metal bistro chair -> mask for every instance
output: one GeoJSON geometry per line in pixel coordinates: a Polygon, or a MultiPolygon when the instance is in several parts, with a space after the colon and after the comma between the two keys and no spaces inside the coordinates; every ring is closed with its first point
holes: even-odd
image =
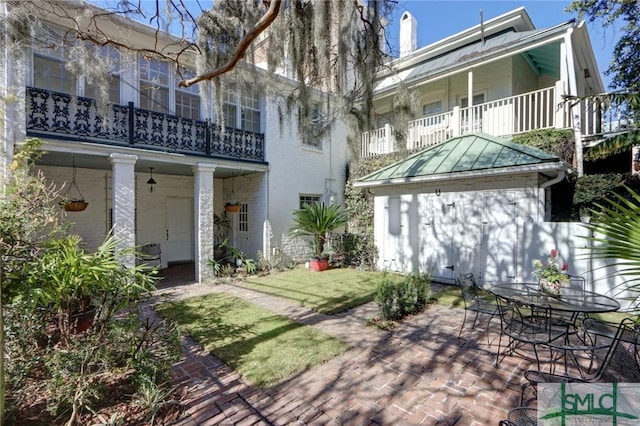
{"type": "Polygon", "coordinates": [[[569,286],[570,288],[574,288],[582,290],[585,290],[586,285],[586,281],[584,277],[577,275],[568,274],[569,278],[569,286]]]}
{"type": "Polygon", "coordinates": [[[516,351],[520,345],[527,344],[532,346],[538,369],[540,371],[540,360],[538,354],[538,347],[542,345],[548,347],[549,344],[566,336],[567,327],[563,325],[557,325],[551,314],[551,309],[538,306],[532,306],[520,301],[508,300],[496,294],[496,298],[501,324],[501,329],[496,356],[495,367],[499,366],[501,355],[505,356],[516,351]],[[502,342],[504,335],[510,340],[502,353],[502,342]]]}
{"type": "Polygon", "coordinates": [[[467,311],[475,312],[475,317],[471,328],[475,328],[478,318],[481,313],[490,315],[489,321],[487,323],[487,340],[490,322],[497,313],[497,306],[493,297],[489,300],[483,299],[481,289],[477,284],[472,273],[467,273],[463,274],[459,274],[456,278],[456,283],[460,288],[464,304],[464,318],[459,333],[458,338],[460,338],[467,318],[467,311]]]}
{"type": "Polygon", "coordinates": [[[537,426],[537,409],[528,407],[518,407],[509,411],[507,415],[507,419],[499,421],[499,426],[537,426]]]}
{"type": "Polygon", "coordinates": [[[631,377],[631,381],[638,381],[638,371],[635,360],[635,347],[637,336],[633,326],[633,321],[625,319],[618,324],[609,323],[592,318],[588,318],[583,321],[582,326],[584,332],[583,341],[573,346],[561,345],[559,349],[572,352],[572,357],[577,364],[579,361],[573,352],[584,353],[589,364],[585,373],[578,365],[576,369],[577,374],[564,374],[546,373],[539,370],[528,370],[523,374],[527,382],[522,386],[521,403],[524,403],[525,393],[530,387],[537,396],[537,385],[541,383],[596,382],[604,380],[608,382],[614,381],[619,382],[625,380],[622,376],[627,375],[626,381],[629,381],[629,375],[635,371],[637,376],[631,377]],[[609,375],[608,370],[614,370],[609,375]]]}

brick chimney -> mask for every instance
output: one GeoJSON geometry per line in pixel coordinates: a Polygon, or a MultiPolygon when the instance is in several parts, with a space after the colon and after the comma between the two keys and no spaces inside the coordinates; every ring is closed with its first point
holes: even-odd
{"type": "Polygon", "coordinates": [[[413,52],[417,49],[417,20],[408,12],[404,12],[400,20],[399,49],[399,55],[401,58],[413,52]]]}

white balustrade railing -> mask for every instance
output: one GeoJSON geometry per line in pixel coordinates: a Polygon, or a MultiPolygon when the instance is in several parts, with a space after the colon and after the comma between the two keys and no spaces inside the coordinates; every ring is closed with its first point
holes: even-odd
{"type": "MultiPolygon", "coordinates": [[[[558,81],[555,86],[480,104],[465,108],[455,107],[451,111],[421,118],[409,123],[405,143],[408,150],[420,149],[440,143],[459,135],[482,132],[495,136],[509,136],[539,129],[558,128],[573,128],[573,123],[579,123],[584,136],[595,134],[602,130],[602,107],[592,102],[583,101],[578,108],[573,108],[573,114],[579,116],[572,119],[571,104],[563,101],[561,96],[563,83],[558,81]]],[[[394,128],[388,124],[383,128],[363,133],[361,156],[365,158],[375,155],[388,153],[400,150],[395,145],[394,128]]]]}

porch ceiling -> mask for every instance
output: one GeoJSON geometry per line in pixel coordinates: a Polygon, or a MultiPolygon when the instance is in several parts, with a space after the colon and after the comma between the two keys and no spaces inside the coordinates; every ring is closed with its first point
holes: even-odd
{"type": "MultiPolygon", "coordinates": [[[[61,167],[71,167],[75,163],[75,167],[102,170],[112,170],[112,165],[108,156],[102,155],[94,155],[82,153],[74,153],[55,151],[47,151],[37,162],[38,165],[61,167]]],[[[140,173],[149,172],[149,168],[153,166],[153,174],[159,174],[189,176],[193,176],[193,166],[199,162],[197,158],[191,164],[187,163],[172,162],[165,160],[141,157],[136,162],[135,167],[135,171],[140,173]]],[[[244,169],[241,164],[233,165],[229,164],[221,165],[217,163],[207,162],[216,166],[214,176],[221,179],[240,176],[256,172],[256,170],[244,169]]]]}
{"type": "Polygon", "coordinates": [[[539,75],[543,74],[551,76],[558,79],[560,78],[560,42],[541,46],[522,53],[523,56],[536,72],[539,75]]]}

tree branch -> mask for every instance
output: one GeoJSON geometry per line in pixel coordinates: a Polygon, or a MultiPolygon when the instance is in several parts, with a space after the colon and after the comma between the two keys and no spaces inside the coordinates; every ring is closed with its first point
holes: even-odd
{"type": "Polygon", "coordinates": [[[178,87],[189,87],[204,80],[210,80],[229,71],[234,68],[239,61],[243,56],[253,41],[272,24],[277,17],[279,13],[282,2],[282,0],[271,0],[269,8],[265,14],[249,32],[241,39],[233,56],[225,65],[207,73],[199,75],[188,80],[181,80],[178,87]]]}

